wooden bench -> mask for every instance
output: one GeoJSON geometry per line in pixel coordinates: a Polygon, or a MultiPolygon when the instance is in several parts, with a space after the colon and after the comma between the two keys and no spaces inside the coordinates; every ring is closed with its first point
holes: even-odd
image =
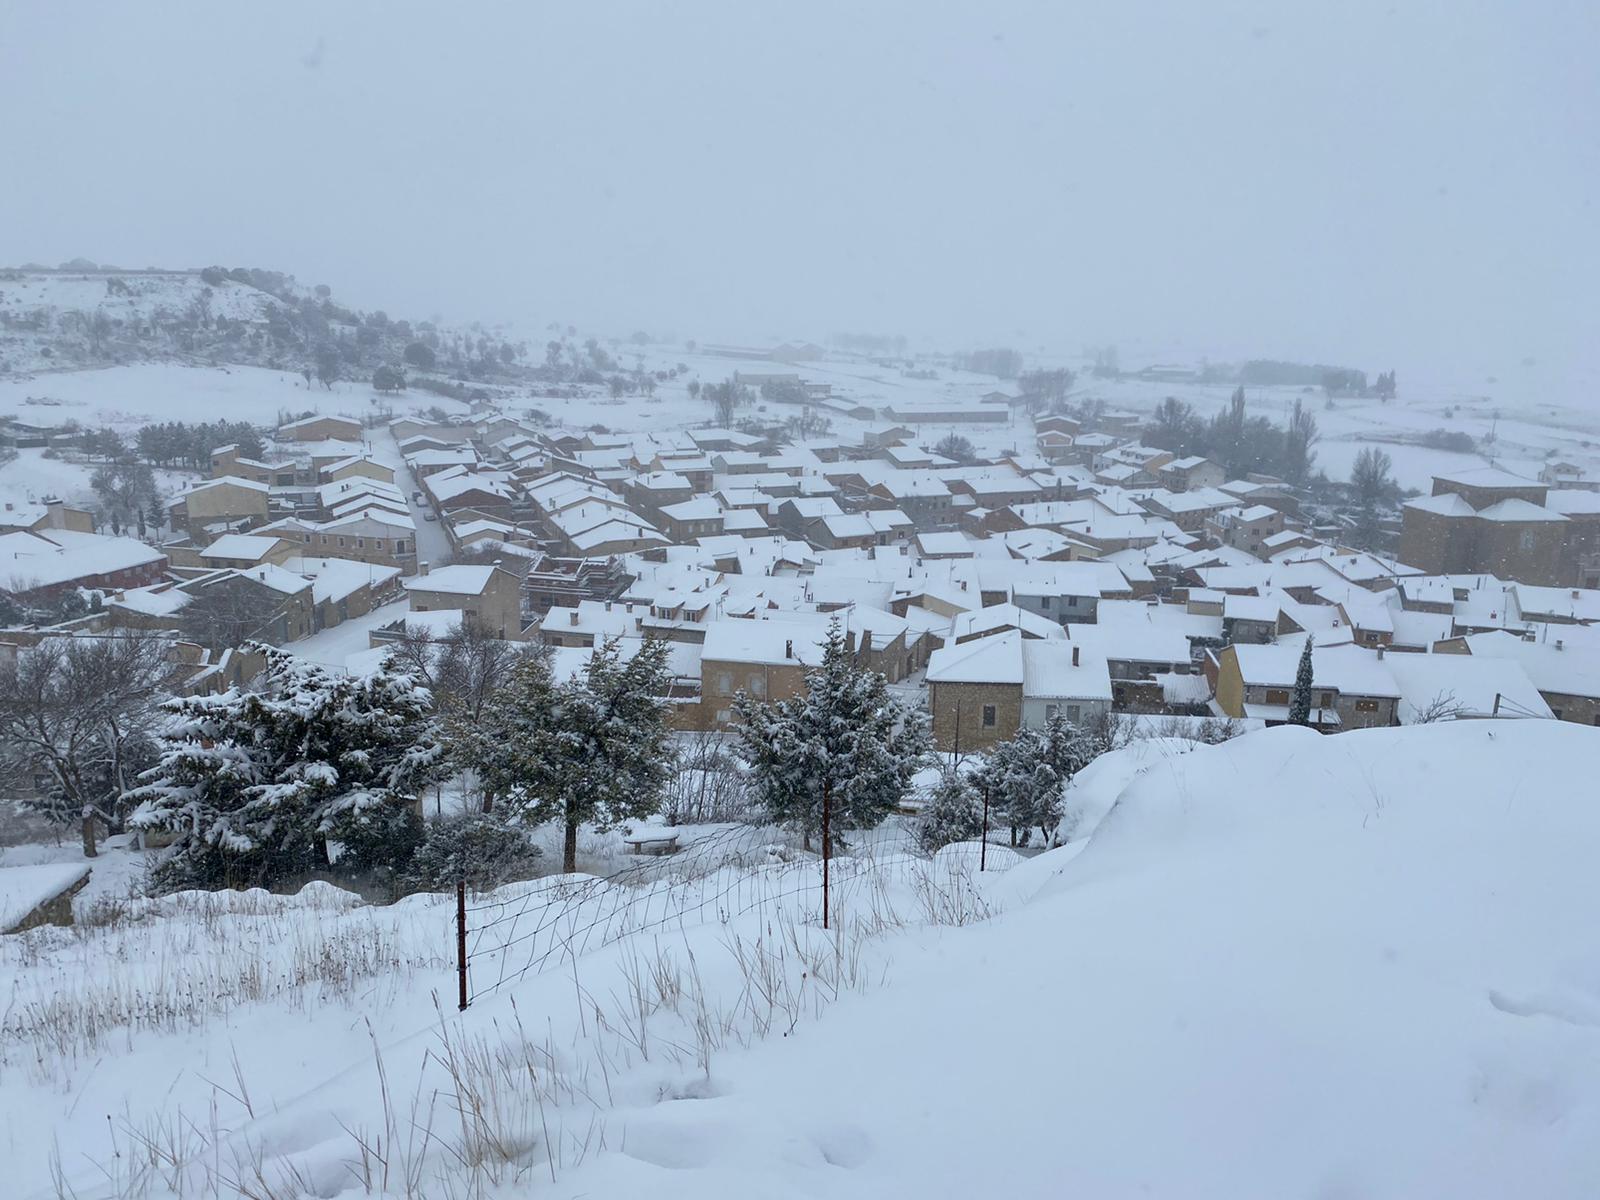
{"type": "Polygon", "coordinates": [[[669,855],[678,852],[678,834],[674,832],[660,834],[642,833],[635,835],[628,835],[623,838],[625,845],[630,848],[630,852],[636,855],[669,855]]]}

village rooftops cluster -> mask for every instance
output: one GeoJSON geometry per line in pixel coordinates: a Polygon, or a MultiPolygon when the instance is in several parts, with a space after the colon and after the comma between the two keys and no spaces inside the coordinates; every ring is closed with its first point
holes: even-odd
{"type": "MultiPolygon", "coordinates": [[[[1299,647],[1309,639],[1317,666],[1315,723],[1329,729],[1452,717],[1599,717],[1600,583],[1600,502],[1567,479],[1533,481],[1492,469],[1438,477],[1433,495],[1410,503],[1397,558],[1343,547],[1302,517],[1297,490],[1270,476],[1231,478],[1217,463],[1140,444],[1137,420],[1110,414],[1092,431],[1067,414],[1027,416],[1009,393],[944,404],[901,405],[849,438],[707,427],[641,432],[561,431],[488,405],[461,419],[401,418],[378,430],[340,414],[286,423],[260,459],[220,446],[209,471],[170,501],[171,535],[161,543],[94,533],[90,514],[53,502],[15,502],[0,547],[13,594],[37,604],[59,590],[86,589],[102,597],[92,621],[161,627],[216,643],[250,623],[253,637],[290,643],[402,601],[410,614],[371,626],[363,662],[416,621],[437,633],[461,623],[580,656],[609,639],[663,638],[674,645],[679,727],[723,729],[739,691],[774,699],[799,690],[831,622],[840,622],[852,654],[931,706],[938,743],[976,749],[1058,712],[1082,723],[1115,712],[1270,723],[1285,719],[1299,647]],[[945,454],[932,433],[996,422],[1015,434],[1004,452],[945,454]],[[418,538],[443,547],[421,556],[418,538]]],[[[807,403],[855,406],[835,389],[807,403]]]]}

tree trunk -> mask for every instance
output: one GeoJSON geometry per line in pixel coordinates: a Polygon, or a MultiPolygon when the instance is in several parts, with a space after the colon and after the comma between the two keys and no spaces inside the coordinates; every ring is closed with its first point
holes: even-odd
{"type": "Polygon", "coordinates": [[[563,868],[566,873],[572,873],[576,871],[576,864],[577,842],[579,824],[575,819],[570,818],[566,820],[563,856],[563,868]]]}
{"type": "Polygon", "coordinates": [[[94,826],[94,815],[91,807],[85,806],[82,812],[82,820],[81,831],[83,852],[86,857],[97,857],[96,833],[94,826]]]}

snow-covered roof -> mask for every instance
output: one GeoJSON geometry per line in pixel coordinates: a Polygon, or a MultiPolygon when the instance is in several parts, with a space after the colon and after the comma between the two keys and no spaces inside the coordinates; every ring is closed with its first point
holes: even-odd
{"type": "Polygon", "coordinates": [[[779,666],[796,665],[814,666],[821,663],[828,619],[812,616],[808,622],[776,622],[739,618],[720,619],[708,623],[702,650],[703,659],[779,666]]]}
{"type": "Polygon", "coordinates": [[[314,603],[340,600],[367,586],[378,588],[400,575],[400,568],[337,558],[294,557],[286,560],[283,566],[287,570],[312,579],[314,603]]]}
{"type": "Polygon", "coordinates": [[[1055,622],[1013,604],[1005,603],[959,613],[952,619],[951,638],[961,640],[1003,629],[1015,629],[1036,638],[1059,638],[1064,637],[1062,627],[1055,622]]]}
{"type": "Polygon", "coordinates": [[[916,543],[924,554],[943,556],[971,556],[974,551],[974,542],[961,532],[947,531],[945,532],[924,532],[916,535],[916,543]]]}
{"type": "Polygon", "coordinates": [[[277,547],[281,539],[274,536],[232,533],[224,535],[216,539],[199,553],[202,559],[242,559],[252,562],[257,562],[277,547]]]}
{"type": "Polygon", "coordinates": [[[0,587],[14,592],[56,585],[164,562],[167,558],[160,551],[136,539],[65,530],[49,529],[35,532],[16,532],[0,536],[0,587]]]}
{"type": "Polygon", "coordinates": [[[191,495],[223,486],[229,486],[262,493],[270,493],[269,485],[236,476],[226,475],[207,480],[199,481],[182,490],[173,497],[174,501],[191,495]]]}
{"type": "Polygon", "coordinates": [[[491,565],[454,564],[437,568],[425,575],[419,575],[404,580],[403,585],[407,590],[468,595],[482,595],[488,587],[496,568],[491,565]]]}
{"type": "Polygon", "coordinates": [[[695,496],[690,499],[662,507],[661,513],[675,521],[698,521],[715,520],[721,516],[723,511],[721,505],[710,496],[695,496]]]}
{"type": "Polygon", "coordinates": [[[1565,522],[1569,519],[1562,514],[1518,498],[1506,498],[1476,512],[1479,519],[1500,522],[1565,522]]]}
{"type": "Polygon", "coordinates": [[[1403,725],[1411,723],[1421,716],[1466,718],[1495,716],[1553,718],[1553,714],[1522,666],[1515,660],[1457,654],[1397,653],[1385,657],[1386,665],[1399,686],[1401,695],[1398,716],[1403,725]]]}
{"type": "Polygon", "coordinates": [[[1529,642],[1504,631],[1496,631],[1470,635],[1465,640],[1473,657],[1508,659],[1517,662],[1537,688],[1543,693],[1600,698],[1600,652],[1583,647],[1567,645],[1558,634],[1543,642],[1529,642]]]}
{"type": "Polygon", "coordinates": [[[1481,488],[1538,488],[1544,486],[1536,480],[1514,474],[1495,467],[1486,466],[1433,474],[1434,480],[1481,488]]]}
{"type": "Polygon", "coordinates": [[[569,540],[579,552],[594,549],[612,541],[623,540],[651,542],[665,544],[668,540],[651,526],[641,521],[610,520],[569,536],[569,540]]]}
{"type": "MultiPolygon", "coordinates": [[[[1335,689],[1344,694],[1375,697],[1398,697],[1401,691],[1386,664],[1375,652],[1351,645],[1316,647],[1313,652],[1314,687],[1335,689]]],[[[1281,644],[1263,645],[1236,644],[1233,648],[1246,685],[1293,687],[1303,646],[1292,640],[1281,644]]]]}
{"type": "Polygon", "coordinates": [[[1018,630],[1007,631],[940,648],[930,656],[926,676],[929,683],[974,683],[1023,684],[1025,670],[1021,650],[1024,637],[1018,630]]]}
{"type": "Polygon", "coordinates": [[[1448,517],[1472,517],[1476,512],[1468,502],[1457,493],[1449,492],[1437,495],[1405,501],[1404,507],[1420,511],[1448,517]]]}
{"type": "Polygon", "coordinates": [[[90,867],[82,863],[52,863],[46,864],[0,868],[0,934],[10,932],[37,908],[75,887],[90,875],[90,867]]]}

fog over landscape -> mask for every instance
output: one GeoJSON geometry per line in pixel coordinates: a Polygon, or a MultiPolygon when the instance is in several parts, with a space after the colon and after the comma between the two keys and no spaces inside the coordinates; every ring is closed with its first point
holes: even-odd
{"type": "Polygon", "coordinates": [[[1600,130],[1600,5],[1577,0],[1348,3],[498,0],[0,1],[0,1200],[1507,1200],[1600,1198],[1600,130]]]}
{"type": "Polygon", "coordinates": [[[1574,364],[1600,328],[1588,287],[1600,265],[1600,75],[1592,68],[1600,15],[1593,4],[1356,4],[1315,10],[1277,5],[775,5],[287,4],[259,8],[205,5],[6,5],[0,36],[1,143],[13,185],[0,194],[0,260],[55,262],[79,255],[124,266],[249,262],[328,282],[357,303],[466,320],[566,322],[746,341],[861,328],[953,343],[1013,340],[1028,348],[1113,340],[1205,354],[1305,357],[1411,367],[1468,356],[1574,364]]]}

